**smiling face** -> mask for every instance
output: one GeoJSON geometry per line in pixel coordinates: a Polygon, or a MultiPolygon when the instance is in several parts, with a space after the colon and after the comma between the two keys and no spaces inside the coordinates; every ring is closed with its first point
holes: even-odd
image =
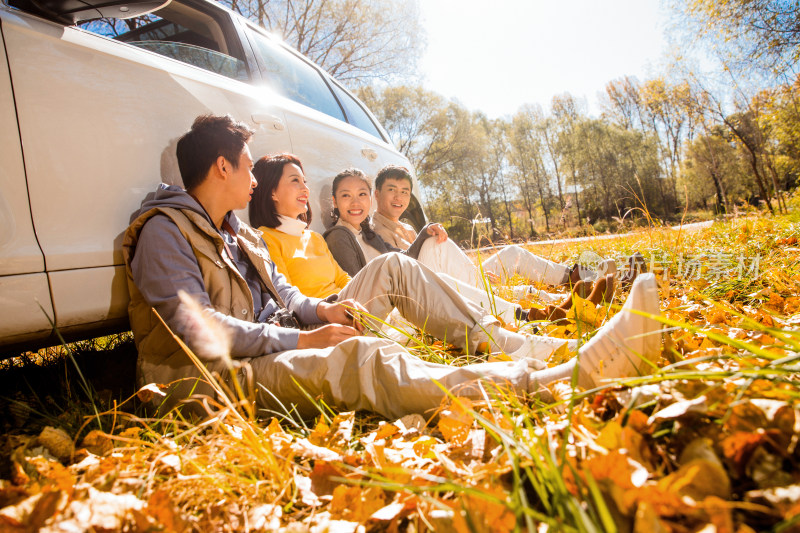
{"type": "Polygon", "coordinates": [[[383,183],[380,189],[375,191],[377,210],[380,214],[396,222],[399,221],[400,217],[407,208],[409,204],[411,195],[411,184],[409,180],[403,179],[387,178],[383,183]]]}
{"type": "Polygon", "coordinates": [[[308,208],[309,190],[306,184],[304,175],[300,167],[292,163],[284,165],[282,174],[279,182],[272,194],[272,197],[278,214],[291,218],[296,218],[300,215],[306,213],[308,208]]]}
{"type": "Polygon", "coordinates": [[[233,209],[245,209],[252,198],[253,190],[257,187],[257,182],[252,172],[254,164],[248,146],[245,145],[239,157],[238,164],[238,168],[229,168],[231,199],[233,209]]]}
{"type": "Polygon", "coordinates": [[[371,191],[369,186],[361,177],[350,176],[341,180],[338,184],[333,200],[334,207],[338,209],[341,220],[357,228],[368,217],[371,204],[371,191]]]}

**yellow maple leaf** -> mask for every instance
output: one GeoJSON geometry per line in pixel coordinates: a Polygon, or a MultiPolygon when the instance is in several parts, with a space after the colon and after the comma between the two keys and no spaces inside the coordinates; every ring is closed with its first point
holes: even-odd
{"type": "Polygon", "coordinates": [[[329,509],[332,517],[336,519],[340,519],[355,522],[363,522],[369,519],[372,514],[386,506],[386,498],[383,490],[377,487],[365,487],[340,485],[334,489],[332,498],[329,509]]]}

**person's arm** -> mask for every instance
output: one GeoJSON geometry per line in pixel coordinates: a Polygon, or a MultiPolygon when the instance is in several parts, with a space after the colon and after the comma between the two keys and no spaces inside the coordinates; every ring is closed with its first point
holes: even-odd
{"type": "Polygon", "coordinates": [[[334,226],[327,231],[324,235],[325,240],[332,255],[338,265],[348,274],[352,277],[357,274],[366,262],[364,255],[358,244],[354,235],[346,228],[339,226],[334,226]]]}
{"type": "MultiPolygon", "coordinates": [[[[173,332],[180,336],[191,349],[202,352],[190,325],[181,317],[178,293],[181,289],[189,294],[205,309],[210,316],[222,323],[229,333],[231,342],[231,356],[235,358],[257,356],[297,348],[299,334],[298,330],[242,320],[214,310],[208,296],[199,266],[190,245],[173,222],[164,216],[156,216],[147,222],[141,231],[131,266],[135,283],[145,299],[161,316],[173,332]]],[[[320,321],[314,308],[314,323],[320,321]]]]}
{"type": "Polygon", "coordinates": [[[422,246],[425,241],[435,235],[427,230],[432,227],[438,224],[431,223],[426,225],[422,229],[418,234],[416,238],[409,248],[406,252],[407,255],[417,260],[422,246]]]}
{"type": "Polygon", "coordinates": [[[332,261],[335,266],[335,274],[334,283],[338,289],[342,289],[351,281],[351,277],[338,263],[335,259],[331,256],[332,261]]]}

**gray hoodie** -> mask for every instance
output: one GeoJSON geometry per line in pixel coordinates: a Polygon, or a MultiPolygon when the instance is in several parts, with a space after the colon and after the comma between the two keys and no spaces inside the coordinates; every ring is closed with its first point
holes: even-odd
{"type": "MultiPolygon", "coordinates": [[[[178,292],[183,290],[196,298],[201,305],[210,309],[211,303],[191,246],[174,223],[167,216],[157,215],[146,222],[141,231],[131,264],[134,282],[147,302],[155,308],[173,330],[194,350],[192,335],[182,330],[186,321],[178,320],[176,315],[179,303],[178,292]]],[[[296,348],[300,331],[264,323],[279,307],[267,292],[263,289],[253,266],[239,251],[235,238],[222,231],[221,235],[230,249],[233,261],[247,282],[253,297],[256,322],[250,322],[215,311],[210,311],[231,333],[232,344],[231,357],[253,357],[296,348]]],[[[296,314],[302,323],[308,325],[320,323],[316,310],[321,299],[306,297],[296,288],[287,283],[284,276],[278,272],[273,262],[267,264],[274,286],[290,310],[296,314]]],[[[132,220],[154,207],[167,207],[194,211],[208,218],[203,207],[180,187],[161,184],[152,199],[146,199],[132,220]]],[[[225,216],[236,232],[242,223],[232,211],[225,216]]]]}

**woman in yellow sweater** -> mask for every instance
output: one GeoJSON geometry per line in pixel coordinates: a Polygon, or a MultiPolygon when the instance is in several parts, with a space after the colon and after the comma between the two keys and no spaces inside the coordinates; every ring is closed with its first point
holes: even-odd
{"type": "Polygon", "coordinates": [[[309,190],[306,185],[302,164],[298,158],[291,154],[282,154],[261,158],[256,164],[253,171],[260,186],[254,190],[249,212],[251,224],[260,230],[270,252],[271,258],[280,273],[284,274],[290,284],[299,288],[306,296],[324,298],[337,293],[347,285],[351,278],[334,259],[322,235],[309,229],[312,213],[308,204],[309,190]]]}

